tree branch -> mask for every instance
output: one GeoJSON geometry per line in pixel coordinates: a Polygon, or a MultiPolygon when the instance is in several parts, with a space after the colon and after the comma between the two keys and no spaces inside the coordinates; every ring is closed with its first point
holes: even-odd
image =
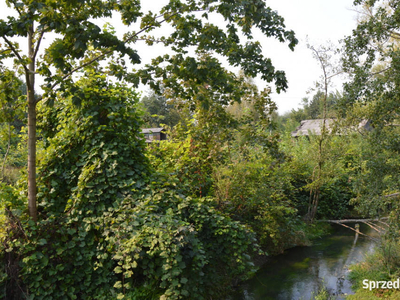
{"type": "Polygon", "coordinates": [[[16,49],[10,41],[4,36],[3,37],[3,38],[10,48],[10,49],[18,59],[19,59],[26,73],[29,73],[28,67],[23,64],[22,64],[23,60],[22,58],[16,49]]]}
{"type": "Polygon", "coordinates": [[[16,9],[20,17],[21,15],[22,17],[22,13],[18,6],[17,7],[15,1],[9,1],[14,5],[15,11],[16,9]]]}
{"type": "Polygon", "coordinates": [[[8,51],[12,51],[12,49],[5,49],[1,51],[0,50],[0,55],[8,51]]]}
{"type": "Polygon", "coordinates": [[[41,42],[45,32],[45,31],[44,27],[43,29],[40,33],[39,38],[37,42],[36,47],[34,51],[33,57],[30,59],[35,60],[40,47],[41,42]]]}
{"type": "Polygon", "coordinates": [[[336,76],[344,73],[344,71],[340,71],[338,72],[333,74],[327,77],[328,80],[336,76]]]}
{"type": "Polygon", "coordinates": [[[388,194],[390,195],[384,195],[383,197],[387,198],[390,197],[395,197],[400,195],[400,192],[396,192],[398,193],[388,194]]]}
{"type": "Polygon", "coordinates": [[[378,219],[352,219],[334,220],[319,220],[316,222],[321,222],[334,223],[338,224],[347,223],[352,223],[357,222],[355,223],[366,222],[378,222],[384,220],[388,220],[388,218],[386,217],[378,219]]]}
{"type": "Polygon", "coordinates": [[[389,31],[391,35],[392,38],[396,39],[400,39],[400,33],[393,31],[389,31]]]}
{"type": "MultiPolygon", "coordinates": [[[[109,49],[85,63],[75,68],[61,78],[64,80],[76,72],[89,65],[96,61],[113,52],[116,49],[109,49]]],[[[134,39],[139,35],[152,27],[156,26],[154,25],[148,25],[134,35],[127,39],[122,42],[127,43],[128,43],[134,39]]],[[[172,18],[174,16],[178,14],[176,13],[163,20],[158,22],[158,24],[161,24],[172,18]]],[[[50,88],[50,89],[54,89],[59,83],[60,85],[60,80],[59,82],[55,82],[50,88]]],[[[44,97],[40,97],[36,102],[40,102],[43,98],[44,97]]],[[[161,15],[157,17],[155,18],[161,17],[161,15]]]]}

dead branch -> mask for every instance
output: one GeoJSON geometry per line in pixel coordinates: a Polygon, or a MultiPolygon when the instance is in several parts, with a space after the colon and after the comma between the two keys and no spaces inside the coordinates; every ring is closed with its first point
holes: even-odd
{"type": "Polygon", "coordinates": [[[352,219],[334,220],[319,220],[316,222],[321,222],[334,223],[338,224],[349,223],[354,223],[375,222],[379,222],[382,220],[388,220],[388,218],[386,217],[378,219],[352,219]]]}
{"type": "Polygon", "coordinates": [[[400,195],[400,192],[396,192],[398,193],[388,194],[390,195],[384,195],[383,197],[387,198],[390,197],[395,197],[400,195]]]}
{"type": "Polygon", "coordinates": [[[378,229],[377,226],[373,226],[375,225],[370,222],[361,222],[367,225],[371,228],[375,230],[379,233],[381,233],[381,230],[378,229]]]}
{"type": "Polygon", "coordinates": [[[378,241],[378,239],[372,237],[359,231],[359,229],[355,229],[351,227],[341,223],[336,223],[346,228],[350,229],[354,231],[358,234],[362,235],[375,241],[378,241]]]}

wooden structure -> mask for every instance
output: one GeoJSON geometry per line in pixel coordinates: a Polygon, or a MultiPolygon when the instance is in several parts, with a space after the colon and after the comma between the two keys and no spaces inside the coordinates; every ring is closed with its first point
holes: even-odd
{"type": "Polygon", "coordinates": [[[156,141],[165,140],[167,139],[167,136],[164,128],[160,127],[162,128],[146,128],[142,129],[141,133],[145,135],[144,136],[146,141],[146,143],[151,143],[156,141]]]}
{"type": "MultiPolygon", "coordinates": [[[[292,137],[307,136],[311,134],[317,135],[321,135],[321,131],[323,124],[324,119],[314,119],[310,120],[305,120],[301,121],[300,127],[298,127],[291,133],[292,137]]],[[[360,131],[364,130],[368,131],[372,130],[372,126],[370,125],[370,121],[366,120],[362,120],[357,126],[353,126],[346,128],[339,128],[339,130],[335,130],[335,135],[341,135],[345,134],[350,131],[360,131]]],[[[330,118],[325,120],[325,125],[329,133],[330,133],[336,124],[334,119],[330,118]]]]}

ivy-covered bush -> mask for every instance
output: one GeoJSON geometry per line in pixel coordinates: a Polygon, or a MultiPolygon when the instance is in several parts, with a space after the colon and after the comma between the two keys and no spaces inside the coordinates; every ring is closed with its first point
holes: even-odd
{"type": "MultiPolygon", "coordinates": [[[[156,174],[151,174],[150,164],[144,154],[144,141],[140,133],[140,113],[136,109],[137,95],[124,86],[108,83],[104,76],[87,73],[88,77],[80,82],[75,88],[74,95],[64,100],[62,109],[58,108],[57,123],[48,125],[53,131],[45,137],[47,146],[41,157],[38,182],[39,220],[36,224],[30,221],[15,229],[7,242],[5,251],[14,254],[20,266],[19,277],[24,296],[33,299],[176,299],[207,299],[211,297],[222,297],[228,290],[234,280],[246,278],[255,269],[250,258],[258,249],[253,233],[244,226],[215,210],[210,204],[214,200],[190,198],[178,193],[172,184],[166,182],[156,174]]],[[[4,276],[2,284],[7,285],[8,276],[4,276]]],[[[53,116],[44,120],[55,120],[53,116]]],[[[47,124],[41,124],[44,131],[47,124]]]]}
{"type": "Polygon", "coordinates": [[[212,180],[213,165],[219,160],[223,159],[224,153],[220,148],[220,146],[210,141],[207,142],[198,135],[193,135],[189,135],[180,140],[176,140],[162,141],[157,147],[153,147],[147,154],[154,169],[162,176],[170,182],[175,182],[177,187],[182,193],[196,197],[200,197],[213,196],[212,192],[213,178],[212,180]]]}

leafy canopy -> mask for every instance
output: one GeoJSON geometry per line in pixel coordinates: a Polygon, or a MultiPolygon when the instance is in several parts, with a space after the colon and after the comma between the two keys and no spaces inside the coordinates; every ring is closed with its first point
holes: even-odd
{"type": "Polygon", "coordinates": [[[282,18],[262,1],[237,1],[233,4],[229,1],[170,1],[156,12],[143,13],[140,1],[100,1],[96,0],[82,1],[10,1],[6,3],[18,12],[18,16],[0,21],[0,36],[3,40],[1,51],[2,58],[9,56],[14,57],[20,66],[27,72],[29,62],[36,62],[37,74],[43,77],[45,82],[41,87],[47,93],[51,94],[53,89],[58,85],[65,91],[73,73],[82,69],[85,65],[92,64],[118,53],[111,60],[106,72],[119,78],[125,78],[134,83],[150,83],[153,88],[159,88],[157,79],[163,81],[165,87],[172,88],[182,96],[190,97],[197,92],[195,87],[182,87],[183,82],[196,82],[196,85],[209,84],[214,89],[226,93],[232,92],[234,79],[226,76],[217,77],[225,72],[219,60],[214,59],[201,63],[187,51],[192,48],[198,52],[208,52],[225,57],[230,65],[242,67],[246,75],[254,77],[258,74],[266,81],[276,83],[278,91],[287,89],[287,84],[284,72],[275,70],[270,59],[263,57],[261,43],[254,40],[254,29],[260,30],[266,37],[274,37],[283,42],[288,42],[291,49],[298,43],[292,31],[286,30],[282,18]],[[131,70],[126,63],[126,58],[132,64],[139,64],[141,60],[139,53],[135,46],[139,40],[145,40],[147,44],[159,43],[171,49],[167,55],[159,56],[141,70],[131,70]],[[114,29],[108,25],[101,29],[97,24],[96,19],[112,17],[116,11],[125,25],[140,28],[128,32],[120,39],[114,29]],[[16,37],[27,37],[32,32],[34,37],[34,43],[29,51],[34,51],[33,56],[21,51],[20,45],[14,41],[16,37]],[[56,33],[57,37],[44,51],[40,51],[42,39],[50,33],[56,33]],[[167,22],[172,28],[172,33],[161,37],[155,30],[163,26],[167,22]],[[221,26],[207,21],[215,15],[221,15],[225,21],[221,26]],[[35,56],[40,52],[42,56],[35,56]]]}

